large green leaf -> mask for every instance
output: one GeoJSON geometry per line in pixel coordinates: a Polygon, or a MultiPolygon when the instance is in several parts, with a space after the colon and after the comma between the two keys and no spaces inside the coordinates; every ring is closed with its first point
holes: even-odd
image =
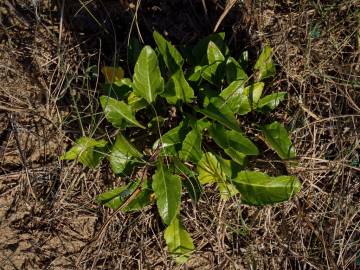
{"type": "Polygon", "coordinates": [[[82,137],[77,140],[72,148],[61,156],[61,160],[73,160],[77,159],[82,164],[91,168],[95,168],[99,166],[101,160],[104,156],[105,147],[107,143],[105,140],[96,140],[92,138],[86,137],[82,137]]]}
{"type": "Polygon", "coordinates": [[[232,57],[229,57],[226,62],[226,72],[227,82],[230,83],[234,82],[235,81],[240,81],[244,83],[248,80],[248,77],[246,73],[242,68],[238,62],[232,57]]]}
{"type": "Polygon", "coordinates": [[[274,203],[281,202],[287,200],[295,194],[301,190],[301,184],[298,179],[294,176],[287,176],[271,177],[264,173],[252,171],[241,171],[232,181],[236,188],[238,189],[242,196],[242,201],[247,204],[254,205],[261,205],[274,203]]]}
{"type": "Polygon", "coordinates": [[[276,71],[275,66],[272,60],[272,50],[270,46],[265,46],[256,63],[254,67],[254,68],[258,73],[255,80],[260,81],[264,79],[275,75],[276,71]]]}
{"type": "Polygon", "coordinates": [[[223,98],[224,99],[226,104],[234,113],[238,112],[241,105],[242,99],[247,98],[244,94],[244,82],[242,81],[234,81],[228,85],[220,94],[219,96],[223,98]]]}
{"type": "Polygon", "coordinates": [[[128,101],[128,105],[131,107],[132,111],[136,112],[148,106],[148,104],[146,100],[140,97],[136,96],[134,92],[131,92],[128,97],[127,99],[128,101]]]}
{"type": "Polygon", "coordinates": [[[213,138],[217,145],[218,145],[225,150],[226,149],[231,148],[242,153],[246,155],[258,155],[259,152],[255,144],[242,133],[238,132],[234,130],[226,130],[222,125],[218,125],[214,124],[213,126],[209,128],[209,132],[211,137],[213,138]]]}
{"type": "Polygon", "coordinates": [[[165,166],[159,161],[156,172],[153,176],[152,187],[156,196],[157,207],[160,215],[162,219],[165,224],[170,224],[179,212],[180,207],[181,191],[181,179],[179,176],[171,174],[165,166]]]}
{"type": "Polygon", "coordinates": [[[197,163],[201,158],[202,157],[201,144],[202,137],[200,131],[196,128],[190,131],[186,136],[182,144],[182,148],[179,154],[180,158],[185,161],[189,160],[195,163],[197,163]]]}
{"type": "Polygon", "coordinates": [[[153,146],[153,149],[156,149],[159,145],[161,142],[161,149],[163,154],[165,155],[169,155],[173,156],[177,155],[181,148],[182,143],[185,138],[187,133],[187,129],[185,124],[183,123],[185,122],[180,122],[179,125],[162,135],[161,138],[156,141],[153,146]]]}
{"type": "Polygon", "coordinates": [[[181,223],[178,217],[173,219],[173,220],[166,229],[164,233],[164,238],[166,242],[169,252],[173,257],[177,263],[181,264],[186,262],[195,248],[193,242],[189,233],[185,229],[181,223]]]}
{"type": "Polygon", "coordinates": [[[137,160],[142,157],[142,155],[123,135],[119,134],[118,134],[115,142],[111,149],[111,154],[110,152],[109,158],[110,164],[113,172],[116,174],[123,172],[127,165],[132,162],[137,160]]]}
{"type": "Polygon", "coordinates": [[[272,123],[267,125],[266,125],[261,128],[266,144],[271,148],[278,154],[281,159],[288,159],[295,158],[296,156],[295,149],[293,146],[288,133],[283,124],[280,123],[276,121],[272,123]]]}
{"type": "Polygon", "coordinates": [[[168,41],[159,33],[156,30],[153,34],[154,39],[160,52],[167,67],[170,71],[172,73],[174,73],[178,71],[182,66],[184,62],[183,58],[178,50],[168,41]]]}
{"type": "Polygon", "coordinates": [[[145,99],[149,103],[153,103],[158,95],[162,93],[164,89],[164,81],[161,74],[156,54],[153,49],[149,46],[145,46],[142,50],[136,63],[134,71],[134,76],[133,81],[134,91],[136,95],[145,99]]]}
{"type": "Polygon", "coordinates": [[[117,100],[107,96],[101,96],[100,98],[100,102],[104,112],[106,119],[115,127],[121,128],[124,120],[132,126],[136,126],[145,129],[145,127],[139,123],[136,119],[132,110],[131,107],[122,101],[117,100]]]}
{"type": "Polygon", "coordinates": [[[208,152],[203,155],[201,159],[197,165],[197,169],[199,174],[198,178],[201,184],[215,183],[217,182],[224,183],[226,180],[226,175],[224,170],[220,163],[214,154],[208,152]]]}
{"type": "Polygon", "coordinates": [[[279,93],[274,93],[266,96],[260,99],[257,105],[257,110],[263,112],[267,112],[272,110],[276,108],[280,103],[280,102],[284,100],[287,94],[286,92],[277,92],[279,93]]]}
{"type": "Polygon", "coordinates": [[[196,110],[208,117],[222,124],[231,129],[241,132],[241,130],[232,110],[227,106],[223,98],[219,97],[215,97],[210,99],[210,102],[206,108],[202,109],[198,109],[196,110]]]}

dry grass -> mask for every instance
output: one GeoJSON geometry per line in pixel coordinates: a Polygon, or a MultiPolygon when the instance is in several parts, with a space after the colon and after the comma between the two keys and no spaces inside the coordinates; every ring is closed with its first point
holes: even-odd
{"type": "MultiPolygon", "coordinates": [[[[244,5],[235,4],[218,27],[227,31],[231,48],[235,52],[248,47],[253,60],[265,41],[274,48],[278,71],[277,77],[267,89],[268,93],[280,89],[289,93],[288,103],[269,117],[278,119],[288,124],[298,151],[299,165],[287,170],[299,176],[303,184],[302,192],[289,202],[262,208],[244,206],[232,201],[225,203],[210,189],[196,207],[185,200],[182,213],[185,225],[194,239],[197,249],[187,266],[176,266],[168,256],[162,236],[163,226],[154,207],[150,206],[139,213],[118,215],[113,219],[102,237],[95,242],[90,241],[111,215],[111,211],[95,204],[94,197],[111,186],[119,185],[122,180],[112,176],[106,166],[97,171],[85,170],[78,165],[59,162],[58,157],[72,141],[83,133],[89,134],[95,132],[95,122],[99,119],[97,95],[99,91],[98,82],[87,78],[87,69],[115,61],[123,65],[128,32],[136,9],[125,1],[90,1],[82,6],[76,1],[60,1],[56,4],[45,1],[6,1],[0,4],[1,23],[0,48],[0,269],[267,269],[356,269],[356,261],[360,247],[360,147],[360,59],[359,14],[360,4],[356,1],[263,1],[245,1],[244,5]]],[[[168,38],[179,44],[193,42],[212,31],[223,12],[224,1],[176,1],[155,0],[141,2],[133,28],[133,36],[141,36],[146,43],[151,42],[151,30],[155,29],[168,32],[168,38]]],[[[258,162],[255,166],[277,167],[278,161],[266,159],[258,162]]]]}

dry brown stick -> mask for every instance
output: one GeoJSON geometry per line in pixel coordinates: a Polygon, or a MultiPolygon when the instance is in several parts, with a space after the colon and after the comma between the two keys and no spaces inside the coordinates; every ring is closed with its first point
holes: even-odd
{"type": "Polygon", "coordinates": [[[228,13],[234,5],[235,4],[237,0],[227,0],[227,2],[223,12],[219,18],[214,28],[213,32],[216,32],[221,23],[224,19],[228,13]]]}

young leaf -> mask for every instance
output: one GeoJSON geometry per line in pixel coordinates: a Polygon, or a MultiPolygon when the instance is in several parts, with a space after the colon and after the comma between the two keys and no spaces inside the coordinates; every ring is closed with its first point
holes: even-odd
{"type": "Polygon", "coordinates": [[[101,96],[100,98],[100,102],[102,107],[105,114],[106,119],[115,127],[120,128],[122,127],[122,120],[124,120],[130,124],[131,126],[135,126],[146,129],[145,128],[145,127],[138,122],[135,118],[134,114],[131,108],[127,104],[122,101],[119,101],[110,97],[106,96],[101,96]]]}
{"type": "Polygon", "coordinates": [[[217,182],[224,183],[226,180],[226,176],[225,172],[220,163],[214,154],[207,152],[202,157],[197,166],[198,174],[199,172],[199,176],[198,178],[201,184],[215,183],[217,182]]]}
{"type": "Polygon", "coordinates": [[[175,217],[171,223],[166,229],[164,233],[164,238],[166,242],[169,252],[173,257],[178,264],[181,264],[186,262],[195,248],[193,242],[189,233],[185,229],[182,225],[178,217],[175,217]]]}
{"type": "Polygon", "coordinates": [[[124,170],[128,164],[137,159],[142,157],[142,154],[129,142],[126,139],[123,135],[119,134],[118,134],[115,142],[111,149],[111,152],[109,156],[109,159],[112,170],[115,174],[118,174],[124,171],[124,170]]]}
{"type": "Polygon", "coordinates": [[[86,166],[91,168],[95,168],[99,166],[100,162],[104,155],[104,149],[107,143],[105,140],[100,140],[98,141],[94,139],[87,137],[82,137],[77,140],[72,148],[60,157],[63,160],[71,160],[78,159],[80,163],[86,166]]]}
{"type": "Polygon", "coordinates": [[[295,194],[301,190],[301,184],[298,179],[294,176],[287,176],[271,177],[264,173],[252,171],[241,171],[232,181],[235,186],[240,192],[242,197],[242,201],[247,204],[254,205],[261,205],[274,203],[281,202],[287,200],[295,194]]]}
{"type": "Polygon", "coordinates": [[[153,49],[149,46],[145,46],[142,50],[136,63],[134,71],[134,76],[133,80],[134,92],[137,96],[144,98],[148,103],[153,103],[158,95],[162,93],[164,89],[164,81],[161,74],[156,54],[153,49]]]}
{"type": "Polygon", "coordinates": [[[233,57],[229,57],[226,62],[226,75],[228,83],[231,83],[235,81],[240,81],[244,83],[248,80],[248,76],[247,75],[240,65],[233,57]]]}
{"type": "Polygon", "coordinates": [[[281,159],[288,159],[295,158],[296,154],[295,149],[292,144],[287,131],[284,126],[284,125],[276,121],[272,123],[264,126],[261,128],[266,144],[271,148],[278,154],[281,159]]]}
{"type": "Polygon", "coordinates": [[[171,73],[175,73],[176,72],[181,68],[184,62],[184,61],[179,51],[168,41],[159,33],[155,31],[153,34],[154,39],[168,69],[169,69],[171,73]]]}
{"type": "Polygon", "coordinates": [[[105,82],[109,84],[111,84],[119,81],[124,78],[124,70],[120,67],[105,66],[101,68],[101,72],[102,72],[105,78],[105,82]]]}
{"type": "Polygon", "coordinates": [[[206,108],[202,109],[197,109],[197,111],[214,120],[218,122],[231,129],[241,132],[241,130],[235,117],[234,114],[228,106],[227,107],[223,98],[219,97],[215,97],[210,99],[210,102],[206,108]]]}
{"type": "Polygon", "coordinates": [[[256,79],[258,81],[260,81],[266,78],[268,78],[275,75],[276,71],[275,66],[272,60],[271,53],[272,55],[272,50],[270,46],[265,46],[256,63],[254,67],[254,69],[258,71],[258,73],[256,79]]]}
{"type": "Polygon", "coordinates": [[[280,102],[284,100],[287,94],[286,92],[277,92],[279,93],[274,93],[266,96],[260,99],[257,105],[257,110],[263,112],[267,112],[272,110],[276,108],[280,103],[280,102]]]}
{"type": "Polygon", "coordinates": [[[192,130],[186,135],[186,136],[182,144],[182,149],[179,154],[180,158],[185,161],[189,160],[195,163],[197,163],[201,158],[202,157],[201,144],[202,137],[200,131],[196,128],[192,130]]]}
{"type": "Polygon", "coordinates": [[[171,156],[177,155],[181,148],[181,145],[184,140],[186,136],[187,129],[182,121],[181,123],[180,121],[179,125],[162,135],[161,138],[156,141],[153,146],[153,149],[156,149],[158,146],[160,142],[162,151],[165,155],[173,155],[171,156]]]}
{"type": "Polygon", "coordinates": [[[164,165],[159,161],[156,172],[151,179],[153,179],[152,186],[156,196],[157,207],[160,215],[162,219],[165,224],[169,225],[178,213],[180,208],[181,188],[181,181],[180,177],[176,175],[172,175],[164,165]]]}

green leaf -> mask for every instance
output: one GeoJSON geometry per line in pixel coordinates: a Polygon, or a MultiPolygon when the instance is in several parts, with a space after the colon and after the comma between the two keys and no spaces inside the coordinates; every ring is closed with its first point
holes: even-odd
{"type": "Polygon", "coordinates": [[[197,111],[214,120],[222,124],[231,129],[241,132],[241,130],[235,117],[234,114],[229,107],[225,104],[224,100],[220,97],[215,97],[210,99],[210,102],[206,108],[202,109],[197,109],[197,111]]]}
{"type": "Polygon", "coordinates": [[[232,180],[234,185],[238,189],[241,194],[243,202],[247,204],[254,205],[261,205],[274,203],[281,202],[287,200],[295,194],[301,190],[301,184],[298,179],[294,176],[287,176],[271,177],[264,173],[252,171],[242,171],[232,180]]]}
{"type": "Polygon", "coordinates": [[[229,54],[229,50],[225,42],[224,43],[225,33],[223,32],[219,33],[215,33],[208,36],[201,40],[196,44],[192,50],[193,60],[193,61],[195,65],[199,65],[201,66],[207,64],[207,51],[209,42],[212,41],[220,50],[223,55],[227,55],[229,54]]]}
{"type": "Polygon", "coordinates": [[[160,215],[164,223],[168,225],[176,216],[179,212],[180,207],[181,191],[181,181],[180,177],[176,175],[172,175],[164,165],[159,161],[156,172],[151,179],[153,179],[152,186],[156,196],[157,207],[160,215]]]}
{"type": "Polygon", "coordinates": [[[276,69],[274,63],[273,64],[271,53],[272,55],[272,50],[270,46],[265,46],[256,63],[254,67],[255,70],[258,71],[256,78],[257,81],[260,81],[266,78],[268,78],[274,76],[276,72],[276,69]]]}
{"type": "Polygon", "coordinates": [[[102,87],[103,88],[106,95],[119,100],[124,98],[128,95],[131,90],[132,92],[132,83],[130,79],[128,78],[123,78],[111,84],[103,84],[102,87]]]}
{"type": "Polygon", "coordinates": [[[224,66],[225,58],[218,47],[217,48],[216,44],[211,41],[210,41],[208,45],[207,54],[208,60],[208,64],[201,74],[204,79],[213,84],[218,84],[223,80],[224,74],[224,66]]]}
{"type": "Polygon", "coordinates": [[[182,142],[183,142],[185,138],[187,133],[187,129],[184,123],[185,122],[180,122],[178,126],[170,130],[161,136],[161,138],[156,141],[153,146],[153,149],[156,149],[158,146],[160,142],[161,144],[161,148],[162,152],[166,155],[176,156],[181,149],[182,142]]]}
{"type": "Polygon", "coordinates": [[[235,195],[239,193],[239,192],[235,187],[233,184],[225,182],[226,183],[217,183],[220,195],[223,200],[227,200],[234,196],[235,195]]]}
{"type": "Polygon", "coordinates": [[[154,39],[166,65],[170,71],[172,73],[176,73],[182,66],[184,62],[184,60],[179,51],[168,41],[159,33],[156,30],[153,34],[154,39]]]}
{"type": "Polygon", "coordinates": [[[148,106],[148,104],[146,100],[142,98],[135,95],[134,92],[131,92],[128,97],[128,105],[131,107],[132,111],[136,112],[148,106]]]}
{"type": "Polygon", "coordinates": [[[243,70],[247,70],[248,66],[249,59],[248,52],[249,51],[243,51],[240,56],[239,59],[239,63],[243,69],[243,70]]]}
{"type": "Polygon", "coordinates": [[[141,51],[134,70],[134,76],[133,80],[134,92],[137,96],[144,98],[148,103],[153,103],[158,95],[162,93],[164,89],[164,81],[161,75],[158,60],[156,54],[153,49],[149,46],[145,46],[141,51]]]}
{"type": "Polygon", "coordinates": [[[111,152],[109,156],[109,159],[112,170],[115,174],[118,174],[123,172],[128,164],[133,162],[137,160],[142,157],[142,154],[129,142],[126,139],[123,135],[119,134],[118,134],[115,142],[111,149],[111,152]]]}
{"type": "Polygon", "coordinates": [[[87,137],[82,137],[77,140],[72,148],[60,157],[63,160],[73,160],[78,159],[79,162],[85,166],[92,168],[98,167],[104,155],[105,147],[107,143],[105,140],[97,140],[87,137]]]}
{"type": "Polygon", "coordinates": [[[240,165],[232,160],[229,160],[225,159],[218,155],[216,155],[217,160],[219,161],[220,165],[224,172],[227,178],[230,179],[234,178],[238,173],[239,172],[242,170],[243,166],[240,165]]]}
{"type": "Polygon", "coordinates": [[[217,182],[224,183],[226,180],[226,175],[224,170],[220,163],[214,154],[208,152],[203,155],[201,159],[197,165],[197,168],[199,175],[198,179],[201,184],[215,183],[217,182]]]}
{"type": "Polygon", "coordinates": [[[173,219],[173,220],[166,229],[164,233],[164,238],[166,242],[169,252],[173,257],[178,264],[182,264],[186,262],[195,248],[193,242],[189,233],[185,229],[181,223],[178,217],[173,219]]]}
{"type": "Polygon", "coordinates": [[[266,96],[260,99],[257,105],[257,110],[263,112],[267,112],[272,110],[276,108],[280,103],[280,102],[284,100],[287,94],[286,92],[277,92],[279,93],[274,93],[266,96]]]}
{"type": "Polygon", "coordinates": [[[234,82],[235,81],[240,81],[244,83],[248,80],[248,77],[246,73],[242,68],[238,62],[232,57],[229,57],[226,62],[226,72],[227,82],[230,83],[234,82]]]}
{"type": "Polygon", "coordinates": [[[266,125],[261,128],[266,144],[271,148],[278,154],[281,159],[288,159],[295,158],[296,156],[295,149],[293,146],[288,133],[283,124],[280,123],[276,121],[272,123],[267,125],[266,125]]]}
{"type": "Polygon", "coordinates": [[[182,144],[182,148],[179,154],[180,158],[185,161],[189,160],[195,163],[197,163],[201,158],[202,157],[201,144],[202,137],[200,131],[196,128],[192,130],[186,135],[186,136],[182,144]]]}
{"type": "Polygon", "coordinates": [[[145,127],[139,123],[136,119],[132,110],[131,107],[122,101],[119,101],[110,97],[106,96],[101,96],[100,98],[100,102],[102,107],[105,114],[106,119],[115,127],[120,128],[122,127],[122,120],[125,120],[127,122],[132,126],[136,126],[145,129],[145,127]]]}
{"type": "Polygon", "coordinates": [[[179,70],[172,74],[169,80],[166,85],[165,90],[165,92],[161,95],[171,104],[175,104],[179,101],[185,102],[186,103],[190,103],[194,97],[194,91],[186,80],[183,72],[180,68],[179,70]]]}
{"type": "Polygon", "coordinates": [[[259,152],[255,144],[242,133],[234,130],[225,130],[224,126],[214,124],[213,126],[209,128],[209,132],[210,136],[214,139],[215,143],[225,150],[230,148],[242,153],[246,155],[258,155],[259,152]]]}
{"type": "Polygon", "coordinates": [[[174,173],[181,176],[183,178],[182,182],[184,186],[187,190],[191,199],[195,203],[199,200],[201,195],[203,191],[202,187],[197,178],[197,175],[183,163],[177,159],[176,158],[173,162],[174,168],[174,173]]]}
{"type": "Polygon", "coordinates": [[[227,106],[235,113],[239,111],[242,101],[242,100],[246,98],[246,96],[244,93],[244,82],[242,81],[234,81],[228,85],[220,94],[219,96],[223,98],[224,99],[227,106]]]}
{"type": "Polygon", "coordinates": [[[242,94],[242,97],[237,111],[240,115],[244,115],[246,114],[257,107],[257,104],[262,94],[263,89],[264,87],[264,83],[260,82],[253,84],[245,88],[242,94]]]}
{"type": "Polygon", "coordinates": [[[124,202],[138,187],[140,183],[140,180],[138,180],[134,182],[131,182],[128,184],[105,192],[101,194],[96,197],[96,202],[99,204],[104,205],[110,208],[114,209],[118,209],[124,202]]]}
{"type": "Polygon", "coordinates": [[[124,208],[123,212],[139,211],[140,210],[151,203],[151,199],[150,199],[152,192],[153,194],[149,181],[145,181],[145,182],[142,187],[140,193],[129,203],[127,207],[124,208]]]}

